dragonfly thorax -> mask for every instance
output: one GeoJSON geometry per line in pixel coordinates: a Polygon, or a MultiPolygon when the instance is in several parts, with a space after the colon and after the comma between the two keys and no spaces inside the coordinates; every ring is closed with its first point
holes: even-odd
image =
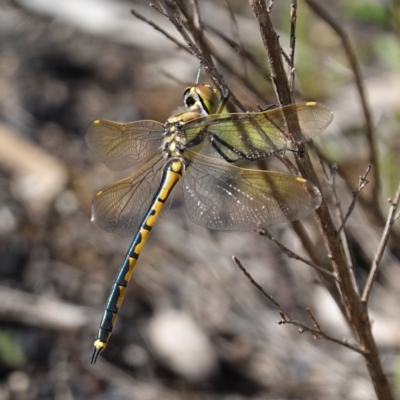
{"type": "Polygon", "coordinates": [[[170,157],[174,158],[180,157],[186,148],[186,141],[184,136],[179,135],[175,128],[173,132],[169,132],[165,137],[162,147],[162,151],[165,157],[170,158],[170,157]]]}
{"type": "Polygon", "coordinates": [[[195,129],[185,129],[187,124],[192,121],[201,117],[203,115],[193,110],[185,110],[170,117],[167,121],[164,128],[164,139],[162,147],[162,151],[166,157],[180,157],[187,148],[192,148],[202,143],[204,139],[204,135],[201,128],[199,127],[195,129]]]}

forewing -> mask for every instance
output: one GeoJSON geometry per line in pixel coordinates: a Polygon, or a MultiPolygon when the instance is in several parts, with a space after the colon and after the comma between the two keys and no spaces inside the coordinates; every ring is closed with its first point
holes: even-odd
{"type": "Polygon", "coordinates": [[[302,139],[307,140],[322,132],[332,121],[333,113],[326,106],[313,102],[295,104],[262,112],[238,113],[215,115],[200,118],[188,124],[188,128],[199,128],[208,133],[220,151],[227,159],[234,161],[245,158],[255,160],[272,156],[283,150],[293,148],[291,142],[295,133],[289,131],[288,126],[296,125],[297,119],[302,139]]]}
{"type": "Polygon", "coordinates": [[[183,177],[185,204],[189,217],[193,222],[210,229],[223,230],[250,231],[273,224],[301,219],[320,206],[321,200],[321,195],[317,187],[310,182],[292,175],[275,172],[243,169],[216,159],[191,152],[186,152],[185,157],[187,161],[188,167],[183,177]]]}
{"type": "Polygon", "coordinates": [[[137,231],[141,221],[150,206],[154,196],[160,184],[162,173],[162,168],[165,162],[161,156],[157,156],[148,162],[131,177],[124,179],[113,184],[98,192],[95,197],[92,204],[92,221],[99,227],[105,231],[115,233],[122,237],[126,237],[133,236],[137,231]]]}
{"type": "Polygon", "coordinates": [[[111,121],[98,119],[92,122],[89,126],[86,132],[86,141],[88,145],[97,158],[105,164],[109,168],[113,170],[123,170],[139,163],[156,154],[162,144],[163,138],[163,125],[155,121],[137,121],[124,124],[111,121]]]}

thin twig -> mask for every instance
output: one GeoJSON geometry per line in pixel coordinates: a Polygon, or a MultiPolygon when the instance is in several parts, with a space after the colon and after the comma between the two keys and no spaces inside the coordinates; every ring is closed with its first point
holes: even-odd
{"type": "Polygon", "coordinates": [[[204,36],[203,26],[201,21],[200,16],[197,0],[191,0],[193,12],[193,18],[187,11],[184,2],[181,0],[176,0],[179,9],[184,18],[183,19],[183,23],[188,31],[190,32],[198,49],[201,54],[207,61],[210,65],[215,66],[212,59],[210,47],[204,36]]]}
{"type": "Polygon", "coordinates": [[[327,334],[320,329],[318,324],[314,316],[312,316],[313,322],[317,329],[311,327],[294,319],[287,311],[283,309],[279,303],[258,284],[251,275],[242,264],[240,260],[234,256],[232,258],[235,263],[249,280],[262,294],[266,298],[275,305],[279,312],[281,319],[277,324],[290,324],[296,326],[300,328],[300,333],[307,331],[311,333],[315,336],[320,337],[348,348],[360,354],[366,353],[361,349],[355,345],[349,344],[346,339],[342,340],[337,339],[327,334]]]}
{"type": "MultiPolygon", "coordinates": [[[[383,369],[378,350],[372,334],[372,328],[366,304],[362,302],[354,287],[351,272],[347,267],[347,263],[339,240],[336,233],[336,229],[324,199],[321,205],[315,212],[321,233],[332,260],[334,269],[339,279],[335,282],[341,299],[342,309],[359,343],[360,348],[367,350],[363,354],[377,397],[381,400],[390,400],[394,399],[391,387],[383,369]]],[[[257,0],[249,0],[258,23],[271,70],[271,78],[279,100],[280,104],[288,104],[292,102],[291,95],[281,57],[278,37],[274,29],[264,2],[257,0]]],[[[296,156],[296,161],[302,176],[315,184],[320,188],[319,182],[307,152],[303,158],[296,156]]],[[[290,121],[289,131],[296,135],[297,121],[290,121]]]]}
{"type": "MultiPolygon", "coordinates": [[[[216,51],[212,51],[209,43],[205,40],[203,32],[203,28],[200,21],[199,16],[197,21],[193,22],[191,18],[186,12],[182,5],[182,11],[184,15],[186,22],[187,28],[194,38],[197,46],[201,55],[206,55],[206,60],[212,63],[212,54],[214,58],[222,67],[228,71],[240,81],[245,87],[249,87],[261,100],[265,101],[265,98],[263,94],[250,80],[246,75],[240,73],[233,69],[233,64],[224,60],[216,51]],[[198,24],[199,28],[196,28],[198,24]]],[[[246,111],[244,107],[236,100],[236,104],[241,111],[246,111]]],[[[193,12],[196,17],[198,10],[193,12]]]]}
{"type": "MultiPolygon", "coordinates": [[[[279,43],[279,38],[274,29],[270,18],[264,3],[256,0],[249,0],[259,26],[261,35],[266,52],[271,71],[271,77],[278,99],[281,104],[288,104],[292,102],[292,99],[286,75],[281,56],[281,47],[279,43]]],[[[323,198],[322,203],[319,209],[316,210],[317,219],[322,234],[329,251],[332,256],[333,266],[336,268],[337,276],[342,272],[339,267],[343,256],[340,244],[336,239],[336,228],[330,216],[329,211],[323,198]]],[[[320,188],[319,182],[310,160],[309,156],[306,152],[301,159],[297,156],[296,161],[302,176],[315,184],[320,188]]],[[[343,308],[343,301],[335,281],[325,275],[320,274],[322,280],[334,298],[347,316],[348,304],[343,308]]],[[[299,127],[299,123],[295,119],[287,118],[288,126],[289,131],[294,135],[296,140],[300,141],[301,137],[296,137],[299,127]]],[[[347,270],[344,273],[345,282],[343,284],[352,288],[352,284],[349,285],[350,279],[346,280],[347,270]]],[[[359,299],[358,294],[355,293],[356,298],[359,299]]]]}
{"type": "Polygon", "coordinates": [[[298,260],[309,266],[330,277],[335,279],[336,278],[334,274],[330,271],[317,265],[311,261],[295,253],[289,249],[274,237],[265,229],[260,229],[262,230],[258,230],[258,234],[263,236],[267,236],[276,246],[290,258],[298,260]]]}
{"type": "Polygon", "coordinates": [[[370,293],[378,272],[379,265],[384,253],[388,240],[390,233],[391,228],[398,216],[396,213],[397,208],[400,201],[400,185],[399,185],[396,193],[394,201],[389,200],[390,204],[390,208],[385,227],[378,247],[375,256],[373,260],[368,278],[362,295],[361,299],[363,303],[367,303],[369,298],[370,293]]]}
{"type": "MultiPolygon", "coordinates": [[[[161,6],[167,17],[175,27],[181,35],[184,40],[187,44],[191,53],[196,57],[202,66],[206,71],[215,83],[220,90],[224,98],[229,98],[239,109],[244,111],[245,109],[234,95],[229,89],[223,78],[219,73],[212,62],[212,59],[207,59],[198,46],[192,39],[184,28],[181,21],[179,21],[176,15],[172,11],[168,5],[165,0],[157,0],[157,3],[161,6]]],[[[193,36],[196,33],[191,32],[193,36]]],[[[179,11],[184,12],[183,9],[179,11]]]]}
{"type": "Polygon", "coordinates": [[[364,174],[365,175],[360,176],[358,185],[357,189],[353,192],[353,198],[345,217],[344,217],[343,221],[341,225],[337,231],[337,234],[341,234],[340,233],[344,227],[349,217],[353,211],[356,205],[358,196],[362,190],[369,182],[366,178],[369,173],[371,169],[371,165],[369,163],[367,167],[367,168],[364,174]]]}
{"type": "Polygon", "coordinates": [[[258,22],[263,43],[267,54],[267,58],[270,66],[270,78],[280,104],[285,105],[293,103],[293,100],[289,89],[287,77],[281,59],[281,47],[279,41],[279,37],[274,29],[267,9],[265,3],[257,0],[249,0],[250,5],[252,8],[258,22]]]}
{"type": "Polygon", "coordinates": [[[295,34],[297,17],[297,0],[291,0],[290,21],[291,19],[290,38],[290,46],[289,65],[289,69],[288,73],[289,77],[289,87],[293,97],[294,91],[295,73],[294,62],[295,52],[296,38],[295,34]]]}
{"type": "Polygon", "coordinates": [[[260,285],[255,281],[251,275],[245,268],[242,264],[240,260],[235,256],[231,257],[236,264],[240,269],[241,269],[244,274],[249,280],[263,295],[265,297],[271,302],[281,311],[281,307],[277,301],[263,289],[261,285],[260,285]]]}
{"type": "MultiPolygon", "coordinates": [[[[377,212],[377,207],[371,207],[370,201],[361,195],[357,199],[359,205],[370,215],[370,223],[375,226],[384,226],[386,222],[386,216],[381,215],[381,212],[377,212]]],[[[347,188],[352,190],[352,185],[349,178],[349,173],[348,168],[344,167],[342,168],[339,163],[338,168],[338,175],[341,176],[345,183],[347,188]]],[[[389,239],[389,247],[395,249],[400,241],[400,236],[395,228],[394,226],[391,232],[391,235],[389,239]]],[[[314,151],[316,152],[319,158],[329,165],[330,161],[316,146],[313,146],[314,151]]],[[[313,145],[312,141],[310,144],[313,145]]],[[[322,162],[320,161],[320,162],[322,166],[322,162]]]]}
{"type": "Polygon", "coordinates": [[[240,44],[228,36],[220,30],[208,24],[205,24],[207,30],[212,32],[222,39],[223,41],[237,53],[239,53],[243,56],[258,70],[265,70],[265,65],[261,64],[256,57],[254,57],[252,53],[246,49],[241,47],[240,44]]]}
{"type": "Polygon", "coordinates": [[[281,54],[285,60],[288,65],[290,65],[291,64],[290,57],[288,54],[287,55],[283,48],[280,49],[281,53],[281,54]]]}
{"type": "Polygon", "coordinates": [[[318,331],[321,331],[320,325],[319,324],[310,308],[307,308],[306,311],[313,323],[315,327],[318,331]]]}
{"type": "Polygon", "coordinates": [[[192,81],[183,80],[178,78],[169,72],[165,70],[162,68],[159,69],[160,76],[164,76],[166,78],[170,81],[175,83],[180,87],[189,87],[190,85],[194,85],[192,81]]]}
{"type": "MultiPolygon", "coordinates": [[[[343,222],[344,218],[343,213],[341,209],[341,202],[339,199],[336,189],[336,178],[338,170],[337,164],[332,164],[328,167],[330,167],[330,171],[331,175],[332,176],[328,177],[327,172],[324,167],[324,171],[326,179],[327,184],[330,186],[334,199],[335,207],[337,210],[340,223],[341,225],[343,222]]],[[[322,162],[321,158],[320,161],[322,162]]]]}
{"type": "MultiPolygon", "coordinates": [[[[335,205],[340,223],[343,224],[344,218],[340,205],[341,205],[336,189],[337,164],[331,166],[330,171],[331,169],[331,178],[329,179],[326,174],[327,179],[326,180],[331,189],[334,199],[335,205]]],[[[351,275],[350,275],[353,280],[353,285],[358,294],[359,293],[357,284],[354,273],[352,260],[349,247],[346,233],[343,228],[339,233],[343,248],[346,258],[348,268],[351,270],[351,275]]]]}
{"type": "MultiPolygon", "coordinates": [[[[365,131],[369,147],[369,163],[374,166],[378,165],[377,158],[376,146],[373,129],[372,119],[362,80],[360,68],[355,55],[351,46],[350,41],[348,36],[341,26],[319,3],[314,0],[306,0],[306,2],[314,12],[330,26],[336,33],[339,37],[353,73],[363,112],[365,124],[365,131]]],[[[371,202],[378,210],[379,198],[379,193],[380,181],[377,168],[374,168],[373,173],[374,177],[371,190],[372,196],[371,202]]]]}
{"type": "Polygon", "coordinates": [[[197,0],[191,0],[193,11],[193,23],[197,30],[202,31],[203,31],[203,28],[201,19],[197,0]]]}
{"type": "MultiPolygon", "coordinates": [[[[213,53],[213,56],[219,64],[233,76],[237,78],[243,85],[246,89],[254,93],[260,100],[266,104],[272,103],[266,96],[265,90],[263,90],[260,85],[256,86],[246,73],[241,73],[232,67],[236,64],[231,61],[225,61],[219,54],[213,53]]],[[[206,24],[207,30],[208,30],[214,33],[218,36],[229,46],[237,53],[239,53],[242,59],[244,57],[251,62],[261,76],[266,75],[261,72],[259,72],[266,68],[260,64],[257,60],[250,52],[245,49],[242,49],[235,41],[228,37],[217,29],[206,24]]]]}
{"type": "Polygon", "coordinates": [[[229,1],[228,0],[224,0],[225,5],[230,16],[230,19],[232,23],[232,29],[234,40],[237,44],[236,50],[239,56],[242,63],[242,67],[244,72],[244,75],[247,76],[247,71],[244,52],[244,49],[241,43],[238,23],[235,14],[229,1]]]}
{"type": "MultiPolygon", "coordinates": [[[[181,49],[189,53],[189,54],[193,54],[192,53],[189,48],[185,45],[176,40],[176,39],[169,34],[162,28],[152,21],[142,15],[135,10],[131,8],[131,13],[137,18],[145,22],[151,26],[162,34],[168,39],[178,46],[181,49]]],[[[158,12],[159,10],[161,14],[164,15],[158,8],[154,7],[158,12]]]]}
{"type": "Polygon", "coordinates": [[[168,17],[167,13],[163,10],[159,8],[154,4],[152,3],[150,3],[149,6],[154,9],[154,10],[158,12],[163,16],[167,18],[168,18],[168,17]]]}
{"type": "MultiPolygon", "coordinates": [[[[268,103],[268,101],[263,90],[255,85],[248,76],[239,72],[233,68],[233,63],[225,60],[218,54],[215,53],[213,56],[219,64],[233,76],[235,76],[243,85],[245,87],[250,91],[254,93],[263,103],[268,103]]],[[[244,107],[240,110],[245,111],[244,107]]]]}

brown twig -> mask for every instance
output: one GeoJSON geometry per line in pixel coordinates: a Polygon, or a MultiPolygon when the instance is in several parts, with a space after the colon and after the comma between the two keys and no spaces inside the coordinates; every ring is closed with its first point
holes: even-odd
{"type": "Polygon", "coordinates": [[[191,0],[192,7],[193,11],[193,18],[187,11],[184,2],[181,0],[176,0],[177,7],[183,17],[182,19],[182,23],[191,34],[194,41],[202,57],[206,59],[211,66],[215,66],[211,55],[211,50],[209,44],[206,40],[200,16],[197,0],[191,0]]]}
{"type": "Polygon", "coordinates": [[[316,318],[311,310],[312,309],[307,308],[306,311],[313,323],[315,327],[318,331],[322,331],[321,330],[320,326],[317,320],[316,319],[316,318]]]}
{"type": "Polygon", "coordinates": [[[385,250],[388,240],[390,233],[391,228],[398,216],[396,213],[396,211],[400,201],[400,185],[399,185],[394,199],[392,202],[389,198],[390,208],[387,219],[385,227],[378,247],[374,258],[371,267],[368,277],[361,299],[362,303],[367,303],[369,298],[370,293],[378,272],[379,265],[385,250]]]}
{"type": "Polygon", "coordinates": [[[245,50],[241,44],[239,29],[236,17],[231,5],[229,1],[228,0],[224,0],[225,5],[228,12],[229,13],[232,24],[232,29],[234,40],[237,44],[236,50],[240,58],[245,77],[246,75],[247,77],[247,71],[245,57],[245,50]]]}
{"type": "Polygon", "coordinates": [[[258,230],[258,234],[263,235],[261,236],[266,236],[283,252],[290,258],[298,260],[311,267],[317,270],[323,274],[335,279],[335,275],[331,272],[326,269],[321,267],[317,265],[311,261],[295,253],[289,249],[269,233],[266,229],[258,230]]]}
{"type": "Polygon", "coordinates": [[[358,185],[357,189],[353,192],[353,198],[345,217],[343,218],[342,223],[337,232],[339,234],[343,229],[347,221],[354,209],[357,203],[357,200],[360,193],[363,189],[363,188],[370,182],[366,179],[371,169],[371,165],[369,163],[367,167],[367,168],[364,174],[365,175],[360,176],[358,185]]]}
{"type": "Polygon", "coordinates": [[[290,30],[290,46],[289,65],[289,69],[288,73],[289,77],[289,87],[293,97],[294,89],[295,75],[294,60],[295,52],[296,38],[295,34],[297,17],[297,0],[291,0],[290,21],[291,19],[290,30]]]}
{"type": "Polygon", "coordinates": [[[280,104],[285,105],[292,103],[292,99],[288,84],[287,76],[280,57],[281,51],[281,47],[279,41],[279,37],[273,28],[266,5],[262,2],[255,0],[249,0],[251,6],[259,24],[262,39],[270,67],[270,78],[280,104]],[[275,62],[279,59],[278,63],[275,62]]]}
{"type": "Polygon", "coordinates": [[[235,263],[244,274],[249,280],[262,294],[266,298],[272,303],[273,303],[278,310],[281,317],[281,319],[277,324],[290,324],[301,328],[300,334],[306,331],[311,333],[315,336],[320,337],[348,348],[361,354],[364,354],[364,351],[355,345],[349,344],[346,339],[342,340],[337,339],[327,334],[320,329],[319,325],[316,321],[316,317],[312,316],[313,323],[316,328],[313,328],[305,324],[294,319],[290,314],[290,313],[283,309],[281,305],[275,300],[273,296],[269,294],[256,282],[252,276],[246,269],[243,265],[240,260],[233,256],[232,258],[235,263]]]}
{"type": "Polygon", "coordinates": [[[246,49],[241,47],[239,43],[234,40],[226,35],[225,33],[218,29],[208,24],[205,24],[207,30],[212,32],[223,40],[234,52],[238,53],[244,57],[259,71],[265,69],[265,65],[262,65],[253,54],[246,49]]]}
{"type": "MultiPolygon", "coordinates": [[[[376,146],[373,129],[372,119],[367,100],[359,66],[355,55],[351,46],[350,41],[348,36],[342,27],[319,3],[314,0],[306,0],[306,2],[313,11],[317,15],[327,23],[336,33],[340,39],[354,76],[355,83],[359,96],[364,117],[365,125],[365,131],[369,147],[369,163],[374,166],[378,166],[377,157],[376,146]]],[[[371,204],[378,210],[380,181],[377,168],[375,167],[373,171],[373,179],[371,192],[372,194],[371,204]]]]}
{"type": "MultiPolygon", "coordinates": [[[[163,35],[168,39],[178,46],[181,49],[189,53],[189,54],[193,54],[192,53],[188,47],[187,47],[183,44],[179,42],[162,28],[156,24],[152,21],[142,15],[135,10],[131,8],[131,14],[135,16],[137,18],[148,24],[163,35]]],[[[154,7],[157,11],[161,11],[158,8],[154,7]]],[[[160,13],[164,15],[162,12],[160,13]]]]}
{"type": "MultiPolygon", "coordinates": [[[[348,323],[352,328],[361,349],[367,350],[364,354],[366,363],[377,397],[381,400],[392,400],[393,396],[390,386],[381,364],[377,347],[372,334],[371,324],[366,306],[361,300],[354,285],[354,278],[351,271],[348,267],[341,244],[336,234],[336,230],[325,201],[323,200],[320,208],[315,211],[320,230],[332,261],[335,272],[338,277],[337,283],[340,290],[342,303],[348,323]]],[[[273,28],[264,2],[257,0],[249,0],[251,6],[258,22],[263,42],[267,53],[271,71],[271,76],[279,101],[283,104],[291,103],[291,96],[281,57],[278,38],[273,28]]],[[[316,174],[307,153],[304,157],[296,159],[300,171],[303,176],[320,187],[316,174]]],[[[292,121],[288,129],[295,134],[298,123],[292,121]]]]}
{"type": "MultiPolygon", "coordinates": [[[[326,180],[331,189],[335,202],[335,209],[337,210],[338,218],[341,224],[343,224],[344,218],[340,205],[341,205],[336,189],[337,164],[336,164],[330,168],[331,172],[331,178],[328,178],[327,173],[324,168],[325,175],[327,179],[326,180]]],[[[358,294],[358,287],[355,278],[351,256],[346,233],[343,229],[339,233],[340,238],[346,258],[348,268],[351,270],[350,276],[353,280],[353,285],[356,289],[358,294]]],[[[322,162],[321,158],[319,162],[322,162]]]]}
{"type": "Polygon", "coordinates": [[[244,274],[250,281],[263,295],[265,297],[271,302],[280,310],[281,310],[281,308],[278,302],[270,295],[266,292],[264,290],[261,285],[260,285],[255,281],[251,275],[244,267],[241,262],[237,257],[233,256],[232,258],[236,265],[241,269],[244,274]]]}
{"type": "Polygon", "coordinates": [[[345,216],[343,217],[342,211],[340,207],[340,202],[337,195],[336,190],[335,183],[335,179],[337,171],[337,167],[335,168],[335,172],[333,175],[333,179],[331,188],[335,199],[335,204],[338,210],[341,223],[340,227],[337,231],[337,234],[340,235],[348,261],[349,267],[352,267],[352,263],[348,247],[346,234],[345,236],[344,232],[344,228],[347,221],[350,216],[354,210],[360,193],[363,189],[363,188],[370,182],[366,179],[371,169],[371,165],[368,164],[367,168],[364,174],[360,176],[358,186],[356,190],[353,190],[353,198],[351,203],[345,216]]]}
{"type": "MultiPolygon", "coordinates": [[[[184,40],[187,44],[190,51],[198,60],[202,66],[206,71],[215,83],[220,90],[224,98],[229,98],[239,109],[244,110],[244,108],[233,93],[229,89],[223,78],[219,73],[212,62],[212,59],[208,60],[203,54],[201,50],[198,46],[192,39],[183,26],[181,21],[178,19],[176,14],[172,12],[165,0],[157,0],[157,2],[160,6],[167,17],[181,35],[184,40]]],[[[184,12],[183,9],[179,11],[184,12]]],[[[193,35],[195,34],[191,32],[193,35]]]]}
{"type": "MultiPolygon", "coordinates": [[[[234,76],[246,87],[247,87],[254,93],[263,101],[266,101],[265,97],[262,91],[257,88],[250,80],[246,75],[239,72],[233,68],[233,64],[224,60],[216,51],[212,51],[208,42],[207,43],[203,34],[203,28],[198,15],[198,9],[195,8],[193,13],[196,20],[194,22],[192,19],[187,13],[181,5],[182,12],[184,13],[184,15],[188,30],[192,34],[201,54],[206,56],[207,61],[212,62],[211,54],[213,54],[214,59],[226,70],[230,72],[234,76]]],[[[236,104],[241,111],[246,111],[244,107],[238,102],[236,104]]]]}
{"type": "MultiPolygon", "coordinates": [[[[279,39],[273,27],[264,3],[256,0],[250,0],[250,4],[253,10],[259,25],[260,31],[269,62],[271,73],[271,77],[278,99],[281,104],[288,104],[292,102],[292,98],[281,56],[281,48],[279,43],[279,39]]],[[[314,183],[320,189],[320,185],[307,152],[301,158],[295,153],[297,165],[302,176],[314,183]]],[[[301,136],[298,121],[294,118],[287,118],[288,128],[289,132],[293,133],[294,139],[297,143],[301,143],[301,136]]],[[[320,277],[338,303],[339,307],[342,306],[336,284],[332,279],[328,280],[321,273],[320,277]]],[[[323,200],[321,207],[316,211],[323,214],[325,219],[330,219],[328,208],[323,200]]],[[[335,227],[331,221],[332,236],[335,237],[335,227]]],[[[338,252],[340,251],[339,244],[338,245],[338,252]]],[[[300,237],[302,241],[304,237],[300,237]]]]}
{"type": "MultiPolygon", "coordinates": [[[[262,89],[258,88],[247,75],[246,73],[241,73],[233,68],[234,63],[226,61],[218,54],[214,52],[213,56],[220,65],[233,76],[237,78],[243,85],[247,89],[255,94],[259,99],[265,103],[270,103],[266,97],[262,89]]],[[[218,36],[229,46],[236,52],[240,53],[242,59],[244,57],[252,63],[255,68],[259,71],[263,68],[258,62],[252,54],[246,50],[241,48],[235,41],[228,37],[217,29],[206,24],[207,30],[208,30],[214,33],[218,36]]]]}

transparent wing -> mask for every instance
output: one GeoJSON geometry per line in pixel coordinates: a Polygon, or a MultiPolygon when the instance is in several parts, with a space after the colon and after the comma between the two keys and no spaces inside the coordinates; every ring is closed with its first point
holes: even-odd
{"type": "Polygon", "coordinates": [[[273,224],[301,219],[320,206],[321,200],[321,195],[317,187],[310,182],[292,175],[268,171],[260,171],[240,168],[214,158],[191,152],[184,152],[188,167],[183,177],[184,193],[186,208],[190,219],[195,223],[210,229],[223,230],[250,231],[273,224]]]}
{"type": "Polygon", "coordinates": [[[92,122],[87,129],[85,138],[88,145],[96,157],[112,170],[122,170],[130,167],[143,161],[149,157],[156,154],[162,143],[164,126],[160,122],[146,120],[144,121],[137,121],[124,124],[111,121],[98,119],[92,122]]]}
{"type": "Polygon", "coordinates": [[[133,236],[136,232],[143,217],[150,206],[153,198],[160,184],[162,173],[162,168],[166,160],[159,155],[148,162],[131,177],[124,179],[113,184],[98,192],[95,197],[92,204],[92,221],[99,227],[105,231],[115,233],[122,237],[126,237],[133,236]]]}
{"type": "Polygon", "coordinates": [[[310,139],[320,133],[329,125],[333,118],[333,112],[324,105],[313,102],[295,104],[262,112],[222,114],[217,114],[199,118],[189,123],[184,127],[189,131],[202,130],[208,134],[223,155],[228,159],[234,161],[245,158],[255,160],[271,156],[283,150],[292,148],[290,139],[295,132],[289,132],[288,126],[297,120],[300,132],[304,140],[310,139]]]}

